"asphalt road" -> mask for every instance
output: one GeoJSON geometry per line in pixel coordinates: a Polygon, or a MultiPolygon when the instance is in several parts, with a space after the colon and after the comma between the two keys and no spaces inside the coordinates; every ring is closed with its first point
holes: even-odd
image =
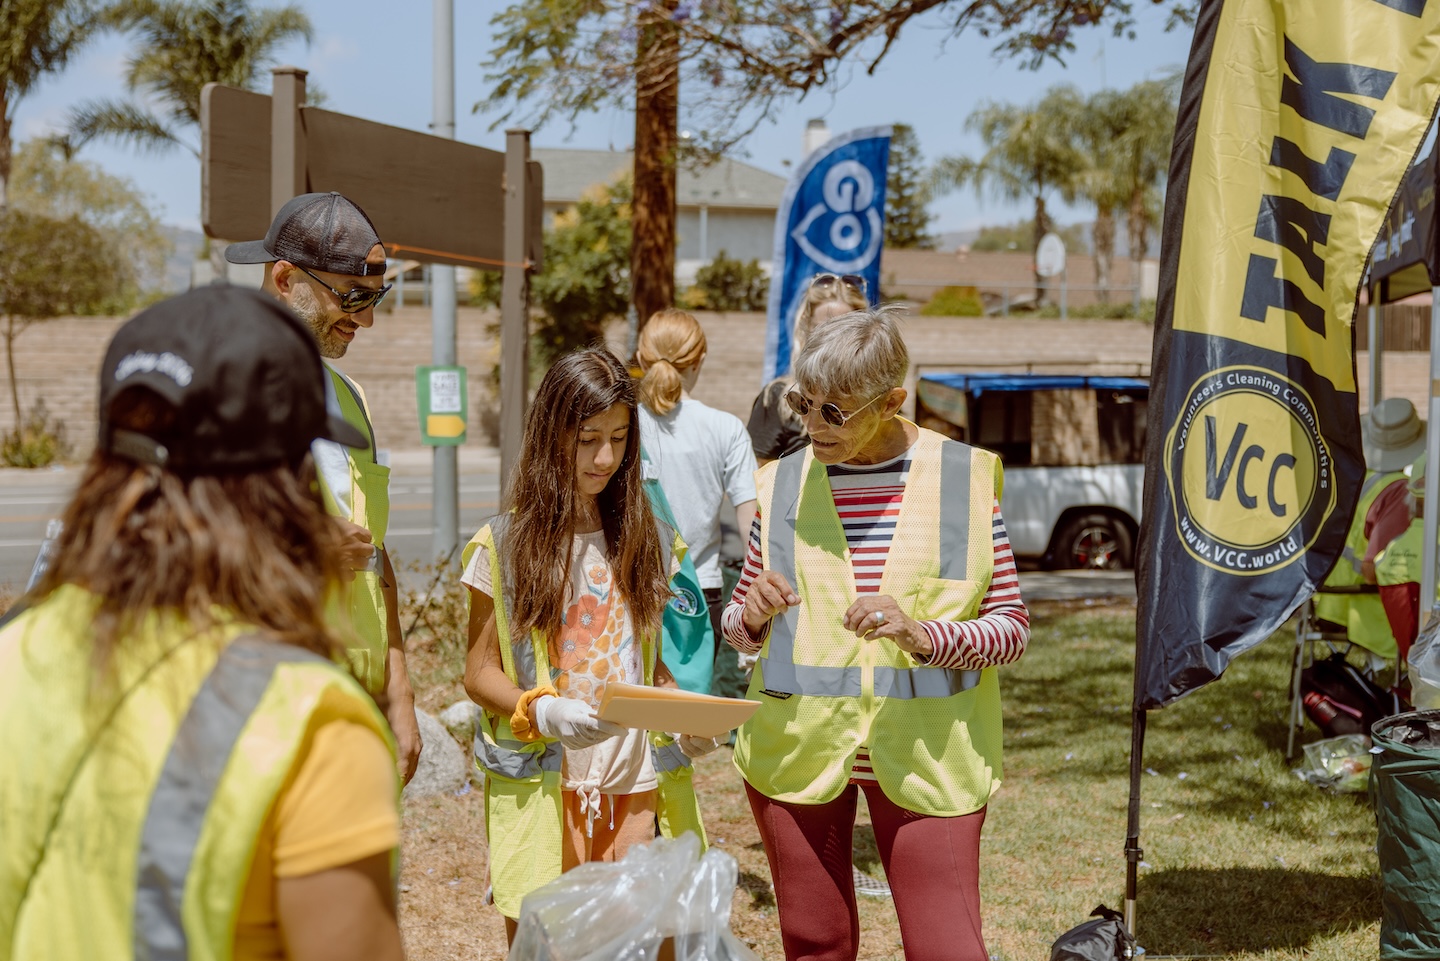
{"type": "MultiPolygon", "coordinates": [[[[78,481],[79,467],[49,471],[0,470],[0,588],[17,595],[26,583],[50,519],[58,517],[78,481]]],[[[429,586],[424,577],[407,569],[412,564],[432,558],[431,483],[423,459],[412,457],[391,476],[391,527],[387,542],[405,589],[424,590],[429,586]]],[[[1135,597],[1133,572],[1045,571],[1022,570],[1020,574],[1022,596],[1029,600],[1069,600],[1091,597],[1135,597]]],[[[479,460],[462,465],[460,492],[460,537],[462,546],[485,519],[498,511],[498,472],[490,461],[479,460]]],[[[738,556],[740,544],[732,522],[724,525],[724,552],[738,556]]]]}
{"type": "MultiPolygon", "coordinates": [[[[50,471],[0,470],[0,587],[15,595],[24,587],[43,539],[48,521],[59,516],[72,493],[79,477],[79,467],[50,471]]],[[[404,569],[409,563],[427,561],[432,554],[431,501],[431,480],[427,475],[395,474],[391,483],[391,519],[387,545],[407,587],[416,577],[404,569]]],[[[493,471],[466,471],[460,482],[460,537],[462,545],[498,507],[498,474],[493,471]]]]}

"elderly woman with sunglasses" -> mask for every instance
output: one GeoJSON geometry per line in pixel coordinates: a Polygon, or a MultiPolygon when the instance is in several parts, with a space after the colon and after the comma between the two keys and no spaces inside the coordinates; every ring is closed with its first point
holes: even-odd
{"type": "MultiPolygon", "coordinates": [[[[783,398],[793,385],[791,378],[781,377],[767,384],[753,402],[750,417],[746,425],[757,460],[763,464],[802,448],[809,442],[804,427],[783,398]]],[[[865,279],[857,275],[821,273],[811,277],[797,314],[794,333],[794,352],[796,356],[817,327],[839,316],[868,306],[865,279]]]]}
{"type": "Polygon", "coordinates": [[[795,386],[785,397],[810,435],[810,446],[763,468],[757,474],[758,505],[742,576],[722,617],[726,640],[738,649],[760,654],[748,694],[761,708],[740,730],[734,754],[769,858],[786,956],[824,961],[854,961],[859,933],[850,851],[859,790],[866,795],[883,867],[892,890],[907,959],[985,959],[978,887],[979,838],[988,801],[1001,780],[1001,717],[997,668],[1019,659],[1029,639],[1028,619],[999,505],[1002,472],[996,457],[898,418],[910,359],[891,312],[859,311],[831,321],[806,343],[795,364],[795,386]]]}

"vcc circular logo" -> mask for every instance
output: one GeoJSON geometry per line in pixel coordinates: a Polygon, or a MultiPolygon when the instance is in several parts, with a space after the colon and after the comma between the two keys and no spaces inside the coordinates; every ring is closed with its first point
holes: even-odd
{"type": "Polygon", "coordinates": [[[1164,464],[1180,540],[1191,557],[1212,568],[1239,575],[1257,575],[1283,568],[1305,554],[1336,507],[1333,463],[1309,394],[1290,379],[1261,367],[1235,366],[1211,371],[1193,384],[1165,441],[1164,464]]]}

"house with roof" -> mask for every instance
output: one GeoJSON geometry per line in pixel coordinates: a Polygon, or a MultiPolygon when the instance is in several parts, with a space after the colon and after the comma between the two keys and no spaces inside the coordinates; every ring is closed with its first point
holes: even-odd
{"type": "MultiPolygon", "coordinates": [[[[775,218],[787,179],[736,159],[724,158],[707,168],[694,170],[681,166],[677,173],[676,197],[677,211],[676,275],[678,284],[692,284],[697,270],[723,251],[729,257],[745,261],[756,259],[768,270],[773,255],[775,218]]],[[[611,182],[633,169],[633,151],[621,151],[534,147],[531,154],[544,168],[544,207],[547,227],[556,214],[578,201],[588,188],[611,182]]]]}

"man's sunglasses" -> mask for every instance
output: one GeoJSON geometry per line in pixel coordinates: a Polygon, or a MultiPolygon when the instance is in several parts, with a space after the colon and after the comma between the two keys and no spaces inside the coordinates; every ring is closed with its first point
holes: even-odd
{"type": "MultiPolygon", "coordinates": [[[[842,427],[852,417],[889,393],[888,389],[854,410],[846,412],[833,403],[827,402],[817,406],[822,420],[827,424],[837,428],[842,427]]],[[[784,395],[789,406],[796,415],[802,418],[806,417],[815,406],[812,402],[797,390],[792,389],[784,395]]]]}
{"type": "Polygon", "coordinates": [[[810,287],[824,287],[842,284],[864,295],[867,289],[867,283],[864,277],[852,274],[839,275],[832,273],[820,273],[813,276],[810,282],[810,287]]]}
{"type": "Polygon", "coordinates": [[[339,303],[340,310],[347,314],[359,312],[378,304],[392,288],[392,284],[386,284],[378,288],[371,288],[356,286],[347,291],[343,292],[331,286],[315,274],[302,266],[295,264],[296,267],[335,295],[339,303]]]}

